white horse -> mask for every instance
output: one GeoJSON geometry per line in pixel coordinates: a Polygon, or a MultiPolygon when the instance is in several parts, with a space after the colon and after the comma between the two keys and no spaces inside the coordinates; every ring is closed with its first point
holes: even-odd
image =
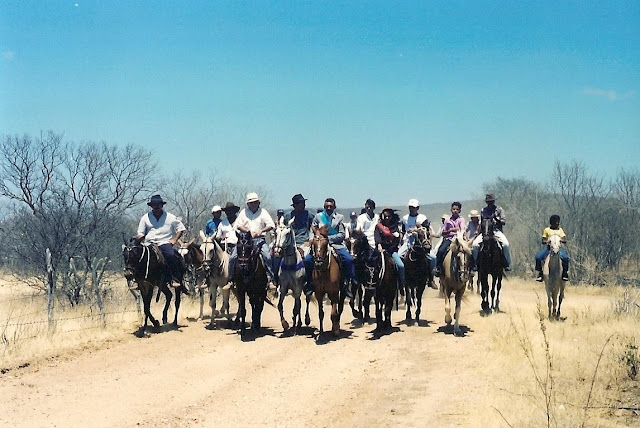
{"type": "Polygon", "coordinates": [[[564,294],[565,282],[561,279],[562,267],[560,255],[561,239],[559,235],[551,235],[548,243],[550,250],[549,254],[544,262],[543,269],[543,275],[548,301],[549,318],[560,319],[560,309],[564,294]]]}
{"type": "MultiPolygon", "coordinates": [[[[207,275],[205,281],[206,286],[209,290],[211,312],[210,326],[215,328],[215,317],[220,313],[216,308],[218,291],[219,287],[222,295],[222,313],[229,320],[231,316],[229,310],[229,301],[230,291],[223,288],[227,283],[229,279],[229,264],[230,256],[218,243],[213,237],[208,237],[200,230],[200,236],[202,240],[200,248],[204,255],[204,263],[207,269],[207,275]]],[[[200,311],[202,314],[203,306],[203,297],[201,294],[200,303],[200,311]]]]}
{"type": "MultiPolygon", "coordinates": [[[[282,326],[284,331],[289,330],[289,325],[284,316],[283,309],[283,301],[289,290],[291,290],[295,301],[293,311],[293,323],[295,334],[302,325],[301,318],[301,295],[305,278],[305,270],[301,251],[296,247],[294,230],[288,225],[284,224],[284,219],[281,218],[275,232],[275,239],[273,247],[273,255],[281,260],[279,268],[279,276],[280,295],[278,305],[282,326]]],[[[309,298],[307,298],[307,310],[305,319],[306,325],[310,325],[309,306],[309,298]]]]}

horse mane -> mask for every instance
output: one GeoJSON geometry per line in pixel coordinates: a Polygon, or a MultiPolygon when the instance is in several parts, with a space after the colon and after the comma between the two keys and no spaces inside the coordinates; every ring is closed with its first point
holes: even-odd
{"type": "Polygon", "coordinates": [[[457,252],[461,251],[469,255],[471,254],[471,248],[468,244],[464,237],[464,233],[462,230],[458,230],[455,235],[452,241],[451,246],[451,252],[457,252]]]}

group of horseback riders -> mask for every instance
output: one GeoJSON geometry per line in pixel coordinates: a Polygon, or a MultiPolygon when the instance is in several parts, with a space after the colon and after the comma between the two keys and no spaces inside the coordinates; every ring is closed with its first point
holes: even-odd
{"type": "MultiPolygon", "coordinates": [[[[468,224],[460,213],[463,205],[459,202],[451,203],[451,215],[442,215],[443,224],[438,233],[434,232],[427,217],[419,212],[420,205],[418,199],[410,199],[407,205],[409,213],[400,218],[395,210],[384,206],[379,215],[375,213],[376,205],[372,199],[367,199],[360,214],[351,211],[350,222],[345,223],[343,215],[336,212],[337,204],[333,198],[326,198],[322,209],[313,215],[306,208],[306,199],[299,193],[292,197],[292,210],[285,214],[283,210],[278,210],[278,218],[294,230],[296,246],[303,251],[306,276],[304,291],[309,296],[314,290],[311,275],[313,268],[313,258],[309,251],[311,239],[321,226],[327,226],[329,243],[340,261],[343,277],[343,293],[352,298],[348,283],[357,284],[353,260],[345,244],[347,238],[355,234],[363,234],[372,249],[385,251],[391,255],[397,269],[398,289],[403,294],[405,287],[404,265],[403,259],[414,243],[415,231],[419,228],[427,228],[429,237],[442,237],[440,243],[427,255],[432,271],[429,275],[438,276],[442,275],[442,263],[453,238],[458,231],[463,231],[466,239],[472,242],[471,271],[477,271],[476,263],[483,238],[478,225],[480,220],[487,219],[492,223],[494,236],[501,246],[505,272],[510,270],[511,260],[509,243],[502,230],[506,222],[504,211],[496,202],[494,194],[487,194],[485,198],[486,205],[481,211],[471,210],[468,224]]],[[[246,207],[242,209],[230,201],[223,208],[216,204],[212,209],[212,218],[205,226],[205,235],[214,237],[230,255],[228,290],[233,284],[234,267],[237,259],[236,245],[238,240],[236,231],[250,233],[254,247],[261,255],[271,289],[276,289],[278,262],[272,255],[267,239],[267,234],[272,233],[276,225],[270,214],[260,207],[260,197],[254,192],[249,192],[246,198],[246,207]]],[[[135,240],[157,245],[163,256],[172,278],[172,286],[186,293],[183,283],[184,261],[174,248],[186,228],[176,216],[164,210],[165,202],[160,195],[153,195],[147,205],[152,209],[140,219],[135,240]]],[[[543,248],[536,256],[536,269],[539,273],[537,280],[541,280],[542,262],[548,253],[546,246],[549,235],[559,234],[565,243],[567,237],[559,226],[560,217],[554,214],[543,234],[543,248]]],[[[568,256],[564,248],[561,255],[563,262],[563,280],[568,280],[568,256]]],[[[430,277],[429,285],[436,288],[430,277]]]]}

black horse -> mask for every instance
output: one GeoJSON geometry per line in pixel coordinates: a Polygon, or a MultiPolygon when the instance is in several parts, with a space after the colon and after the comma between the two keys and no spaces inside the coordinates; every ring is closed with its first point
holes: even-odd
{"type": "Polygon", "coordinates": [[[246,307],[245,296],[248,296],[252,311],[251,318],[251,328],[255,331],[259,330],[261,326],[261,314],[267,297],[267,285],[268,281],[265,267],[260,254],[260,248],[254,247],[250,232],[236,232],[238,239],[236,247],[237,255],[237,261],[235,266],[234,281],[236,286],[238,301],[238,313],[236,318],[236,322],[240,321],[240,334],[244,337],[246,312],[246,307]]]}
{"type": "Polygon", "coordinates": [[[415,320],[418,321],[421,313],[421,302],[423,293],[428,282],[434,280],[430,274],[430,263],[428,257],[429,252],[431,248],[430,238],[428,229],[424,227],[419,227],[415,232],[414,243],[407,252],[404,259],[406,286],[406,321],[412,320],[411,309],[412,306],[416,305],[415,320]]]}
{"type": "Polygon", "coordinates": [[[349,241],[349,247],[350,253],[353,259],[355,273],[357,282],[353,282],[351,286],[351,290],[354,297],[349,303],[354,319],[370,319],[370,304],[375,292],[375,287],[365,287],[368,277],[368,273],[366,265],[373,251],[369,245],[367,237],[361,232],[353,231],[349,241]],[[354,308],[357,299],[358,309],[354,308]]]}
{"type": "MultiPolygon", "coordinates": [[[[162,322],[167,324],[167,313],[172,297],[172,293],[169,288],[169,284],[171,280],[171,275],[160,250],[155,244],[147,245],[136,244],[133,239],[132,242],[123,244],[124,272],[125,278],[129,281],[133,280],[137,283],[143,302],[145,316],[144,323],[141,328],[142,333],[146,328],[149,320],[155,327],[159,327],[159,323],[152,315],[150,309],[151,301],[154,287],[158,287],[159,291],[163,293],[166,297],[166,302],[163,309],[162,322]]],[[[178,313],[181,301],[181,295],[180,291],[176,291],[175,306],[175,314],[173,325],[177,327],[178,313]]]]}
{"type": "Polygon", "coordinates": [[[365,286],[370,288],[375,287],[376,325],[374,332],[378,333],[382,332],[385,328],[391,328],[391,313],[396,296],[397,290],[397,271],[393,260],[390,254],[385,251],[381,252],[374,249],[371,255],[366,262],[366,279],[365,286]]]}
{"type": "Polygon", "coordinates": [[[502,280],[504,273],[504,261],[501,247],[494,235],[493,224],[492,219],[483,219],[481,223],[482,241],[479,251],[477,263],[478,271],[478,277],[482,287],[481,296],[482,300],[481,307],[485,313],[490,313],[492,309],[499,313],[499,298],[502,280]],[[491,302],[491,306],[489,303],[489,289],[488,276],[492,275],[491,302]]]}

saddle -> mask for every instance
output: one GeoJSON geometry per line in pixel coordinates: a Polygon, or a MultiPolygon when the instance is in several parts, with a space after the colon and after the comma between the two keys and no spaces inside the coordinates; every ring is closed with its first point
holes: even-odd
{"type": "Polygon", "coordinates": [[[148,250],[153,251],[154,255],[155,255],[159,265],[164,267],[168,267],[168,265],[162,252],[157,244],[153,243],[142,243],[143,247],[147,247],[148,250]]]}

